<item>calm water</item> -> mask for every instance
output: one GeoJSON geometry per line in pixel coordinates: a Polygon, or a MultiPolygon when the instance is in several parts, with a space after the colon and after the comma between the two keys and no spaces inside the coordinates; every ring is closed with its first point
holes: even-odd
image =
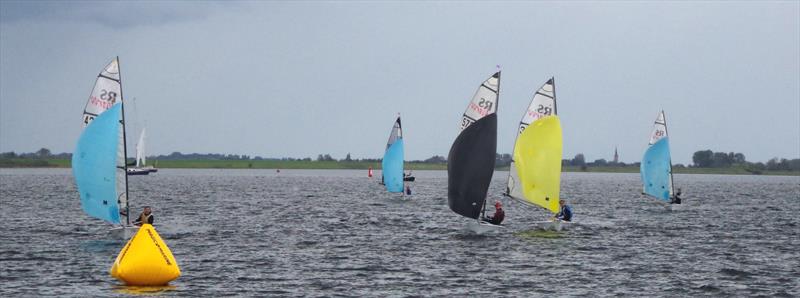
{"type": "MultiPolygon", "coordinates": [[[[151,176],[131,177],[131,198],[137,214],[142,205],[154,205],[157,228],[173,252],[184,274],[160,294],[166,296],[252,295],[301,296],[454,296],[643,295],[672,296],[703,295],[800,296],[800,177],[676,175],[676,184],[683,188],[686,203],[681,210],[670,211],[641,196],[638,174],[563,174],[563,195],[570,199],[580,224],[570,231],[556,232],[528,230],[529,223],[547,218],[544,212],[505,200],[508,230],[491,235],[475,235],[465,230],[468,220],[449,211],[446,200],[446,172],[417,172],[411,199],[385,193],[375,180],[366,178],[366,171],[333,171],[285,170],[281,172],[254,170],[163,170],[151,176]]],[[[83,214],[69,169],[1,169],[0,178],[0,296],[82,295],[87,296],[109,296],[130,291],[107,273],[124,241],[109,238],[106,225],[83,214]]],[[[498,195],[504,187],[507,172],[496,172],[491,192],[498,195]]]]}

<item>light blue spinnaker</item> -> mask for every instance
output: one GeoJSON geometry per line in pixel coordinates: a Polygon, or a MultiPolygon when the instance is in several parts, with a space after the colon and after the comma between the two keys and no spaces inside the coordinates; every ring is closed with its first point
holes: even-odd
{"type": "Polygon", "coordinates": [[[388,192],[404,192],[404,184],[403,180],[404,176],[404,147],[400,117],[398,117],[393,127],[389,139],[387,143],[387,147],[382,162],[382,168],[383,182],[388,192]]]}
{"type": "Polygon", "coordinates": [[[650,137],[649,146],[644,155],[641,162],[640,169],[643,186],[643,193],[662,201],[669,202],[674,192],[673,185],[669,139],[667,133],[666,119],[663,110],[658,115],[652,132],[650,137]]]}
{"type": "Polygon", "coordinates": [[[670,201],[672,191],[671,166],[671,160],[669,148],[669,141],[667,137],[664,137],[648,148],[642,160],[640,168],[641,175],[644,187],[644,193],[666,202],[670,201]]]}
{"type": "Polygon", "coordinates": [[[116,224],[120,224],[120,209],[118,201],[120,194],[117,188],[118,154],[119,143],[121,142],[121,103],[118,103],[96,117],[82,132],[72,158],[72,169],[80,195],[82,208],[89,215],[116,224]]]}

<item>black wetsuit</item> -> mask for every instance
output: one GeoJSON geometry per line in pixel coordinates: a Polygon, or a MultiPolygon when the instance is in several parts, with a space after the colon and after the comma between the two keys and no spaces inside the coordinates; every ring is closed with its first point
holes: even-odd
{"type": "Polygon", "coordinates": [[[675,194],[671,199],[670,204],[681,204],[681,201],[680,194],[675,194]]]}

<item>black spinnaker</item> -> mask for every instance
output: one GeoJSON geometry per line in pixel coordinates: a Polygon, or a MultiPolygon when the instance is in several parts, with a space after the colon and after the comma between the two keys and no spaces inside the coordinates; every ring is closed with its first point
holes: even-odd
{"type": "Polygon", "coordinates": [[[463,216],[476,219],[480,217],[484,209],[484,204],[494,170],[497,138],[497,117],[496,113],[499,94],[499,88],[500,72],[498,72],[482,83],[467,107],[462,119],[461,131],[453,143],[448,156],[448,203],[451,210],[463,216]]]}

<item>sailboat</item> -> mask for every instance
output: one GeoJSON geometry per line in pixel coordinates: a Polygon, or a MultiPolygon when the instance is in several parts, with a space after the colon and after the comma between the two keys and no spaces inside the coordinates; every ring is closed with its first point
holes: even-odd
{"type": "Polygon", "coordinates": [[[72,157],[72,170],[80,196],[82,208],[87,215],[100,219],[117,226],[121,230],[131,228],[127,178],[126,145],[124,112],[119,61],[117,56],[99,74],[83,113],[83,129],[72,157]]]}
{"type": "Polygon", "coordinates": [[[478,233],[500,227],[481,220],[485,212],[485,203],[489,186],[494,172],[497,138],[497,108],[499,99],[500,75],[499,70],[479,86],[462,117],[460,132],[453,143],[448,155],[448,204],[450,209],[457,214],[475,220],[469,224],[469,228],[478,233]]]}
{"type": "Polygon", "coordinates": [[[397,118],[393,125],[386,147],[382,162],[382,180],[388,192],[403,193],[404,189],[404,146],[400,116],[399,113],[397,118]]]}
{"type": "Polygon", "coordinates": [[[135,167],[130,167],[126,170],[128,175],[147,175],[152,172],[157,172],[157,169],[152,166],[146,166],[145,143],[145,129],[142,129],[139,139],[136,145],[136,162],[135,167]]]}
{"type": "Polygon", "coordinates": [[[669,203],[674,191],[671,160],[665,115],[663,109],[657,116],[649,141],[649,146],[642,159],[640,166],[640,170],[643,187],[643,193],[656,199],[664,203],[669,203]]]}
{"type": "MultiPolygon", "coordinates": [[[[532,99],[519,124],[517,137],[515,141],[513,156],[509,171],[506,195],[526,205],[539,207],[549,211],[554,214],[560,211],[559,201],[562,154],[562,131],[557,111],[555,92],[554,78],[551,78],[535,92],[532,99]]],[[[552,221],[536,222],[536,225],[546,229],[550,228],[560,230],[563,222],[556,220],[552,221]]]]}

